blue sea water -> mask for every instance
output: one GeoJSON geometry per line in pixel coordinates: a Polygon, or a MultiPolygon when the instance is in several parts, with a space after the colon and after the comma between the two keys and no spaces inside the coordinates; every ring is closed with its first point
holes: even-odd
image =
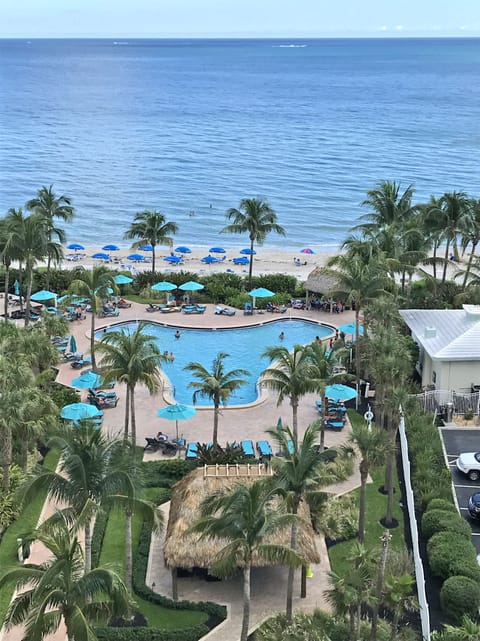
{"type": "Polygon", "coordinates": [[[225,212],[243,197],[266,196],[288,233],[287,240],[269,235],[267,245],[337,247],[360,214],[367,213],[360,205],[367,191],[384,178],[416,185],[418,201],[457,188],[478,197],[479,169],[480,39],[327,39],[311,40],[0,40],[0,213],[23,204],[40,186],[53,183],[57,192],[72,196],[78,215],[68,231],[69,240],[91,243],[120,241],[135,212],[156,207],[180,225],[176,243],[239,245],[239,238],[217,235],[225,223],[225,212]]]}

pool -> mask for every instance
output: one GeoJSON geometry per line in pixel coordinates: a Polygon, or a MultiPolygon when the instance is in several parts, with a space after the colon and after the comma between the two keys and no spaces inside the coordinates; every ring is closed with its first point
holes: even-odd
{"type": "MultiPolygon", "coordinates": [[[[257,382],[262,371],[269,366],[268,359],[264,359],[260,356],[266,348],[275,345],[282,345],[291,350],[295,344],[304,344],[315,341],[316,336],[324,338],[332,333],[332,328],[310,321],[295,319],[280,319],[265,324],[241,328],[219,329],[190,329],[164,326],[149,322],[147,331],[156,337],[158,346],[162,352],[172,352],[175,357],[174,361],[165,363],[162,369],[171,382],[172,392],[177,402],[192,405],[193,390],[187,386],[193,379],[190,373],[183,369],[186,364],[193,361],[199,362],[209,370],[216,355],[221,351],[228,353],[229,357],[225,361],[226,371],[242,367],[250,372],[245,378],[249,382],[230,396],[229,405],[242,405],[254,402],[258,397],[257,382]],[[181,333],[180,339],[174,338],[177,328],[181,333]],[[285,335],[283,340],[278,339],[281,332],[285,335]]],[[[133,331],[137,326],[136,322],[117,324],[106,331],[133,331]]],[[[199,399],[198,405],[209,405],[208,399],[199,399]]],[[[97,338],[101,338],[103,331],[97,333],[97,338]]]]}

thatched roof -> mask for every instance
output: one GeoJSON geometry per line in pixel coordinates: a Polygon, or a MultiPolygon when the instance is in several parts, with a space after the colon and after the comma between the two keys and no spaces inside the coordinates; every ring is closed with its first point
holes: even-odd
{"type": "Polygon", "coordinates": [[[305,290],[316,293],[327,294],[339,288],[338,282],[334,275],[330,271],[326,271],[324,267],[317,267],[309,274],[307,279],[304,284],[305,290]]]}
{"type": "MultiPolygon", "coordinates": [[[[261,476],[271,475],[271,467],[252,465],[229,466],[228,476],[226,466],[218,466],[219,473],[215,475],[215,466],[207,466],[210,471],[199,468],[191,472],[173,487],[169,517],[164,547],[164,558],[166,566],[184,568],[208,568],[216,555],[226,544],[226,540],[207,538],[201,538],[199,533],[185,533],[200,516],[200,505],[205,497],[221,488],[230,488],[236,483],[251,484],[261,476]]],[[[302,503],[298,514],[307,525],[301,525],[298,534],[299,553],[310,563],[318,563],[320,559],[315,545],[313,529],[310,525],[310,516],[308,507],[302,503]]],[[[269,543],[290,545],[290,528],[277,533],[268,539],[269,543]]],[[[270,564],[258,556],[253,558],[253,565],[262,567],[270,564]]]]}

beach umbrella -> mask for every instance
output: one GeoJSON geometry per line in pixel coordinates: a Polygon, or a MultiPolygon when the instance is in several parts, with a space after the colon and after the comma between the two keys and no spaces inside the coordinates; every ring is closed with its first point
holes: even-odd
{"type": "Polygon", "coordinates": [[[99,375],[91,371],[87,371],[89,372],[84,372],[79,376],[71,380],[71,385],[79,389],[94,389],[100,387],[103,383],[103,378],[99,375]]]}
{"type": "Polygon", "coordinates": [[[119,247],[113,244],[107,244],[102,247],[102,250],[107,251],[118,251],[119,249],[119,247]]]}
{"type": "Polygon", "coordinates": [[[134,253],[127,256],[127,260],[136,261],[142,262],[140,261],[145,261],[145,257],[143,255],[136,253],[134,253]]]}
{"type": "Polygon", "coordinates": [[[302,253],[307,254],[315,254],[315,251],[310,248],[305,248],[299,251],[302,253]]]}
{"type": "Polygon", "coordinates": [[[176,248],[175,251],[179,253],[183,253],[187,254],[191,253],[191,249],[187,247],[183,246],[180,246],[176,248]]]}
{"type": "Polygon", "coordinates": [[[179,439],[178,430],[178,420],[184,420],[192,417],[196,414],[196,410],[191,407],[179,404],[173,404],[160,409],[157,412],[157,416],[169,420],[175,420],[176,424],[176,438],[179,439]]]}
{"type": "Polygon", "coordinates": [[[98,252],[92,255],[93,260],[94,259],[103,260],[109,260],[110,258],[108,254],[100,252],[98,252]]]}
{"type": "Polygon", "coordinates": [[[71,243],[67,245],[67,249],[72,250],[78,251],[79,250],[85,250],[85,248],[82,244],[76,243],[71,243]]]}
{"type": "Polygon", "coordinates": [[[72,335],[71,335],[69,343],[69,351],[74,354],[77,352],[77,346],[75,337],[72,335]]]}
{"type": "Polygon", "coordinates": [[[153,246],[150,244],[144,244],[137,248],[141,251],[153,252],[153,246]]]}
{"type": "Polygon", "coordinates": [[[275,295],[275,293],[265,288],[261,287],[253,290],[249,292],[249,297],[250,295],[253,299],[253,308],[255,308],[255,299],[258,298],[262,298],[271,297],[275,295]]]}
{"type": "Polygon", "coordinates": [[[56,305],[57,295],[56,293],[46,290],[41,290],[31,295],[31,300],[37,302],[42,302],[49,301],[53,299],[54,300],[54,304],[56,305]]]}
{"type": "Polygon", "coordinates": [[[219,259],[215,257],[209,255],[204,257],[201,260],[201,262],[208,264],[217,263],[219,262],[219,259]]]}
{"type": "MultiPolygon", "coordinates": [[[[339,331],[345,334],[350,334],[354,336],[356,335],[356,323],[351,322],[340,326],[338,328],[339,331]]],[[[363,336],[363,326],[359,324],[359,334],[363,336]]]]}
{"type": "Polygon", "coordinates": [[[163,291],[167,293],[167,297],[166,301],[168,304],[168,292],[175,290],[178,287],[174,284],[166,281],[160,281],[162,282],[157,283],[151,287],[152,290],[157,291],[163,291]]]}
{"type": "Polygon", "coordinates": [[[255,255],[256,253],[256,251],[249,248],[241,249],[239,253],[245,255],[255,255]]]}
{"type": "Polygon", "coordinates": [[[233,263],[239,265],[248,265],[249,263],[249,259],[245,256],[241,256],[243,257],[235,258],[233,259],[233,263]]]}
{"type": "Polygon", "coordinates": [[[218,247],[213,247],[209,249],[209,252],[213,253],[217,253],[222,254],[226,253],[226,251],[224,248],[218,247]]]}
{"type": "Polygon", "coordinates": [[[357,392],[352,388],[348,386],[341,384],[333,384],[335,385],[326,386],[325,391],[325,397],[335,402],[346,401],[356,398],[357,392]]]}
{"type": "Polygon", "coordinates": [[[122,274],[119,274],[114,277],[114,280],[115,284],[120,285],[128,284],[133,282],[133,279],[129,277],[122,274]]]}
{"type": "Polygon", "coordinates": [[[186,291],[197,291],[203,289],[204,289],[204,285],[201,284],[195,281],[189,281],[179,286],[179,290],[186,291]]]}
{"type": "Polygon", "coordinates": [[[93,405],[82,403],[73,403],[63,407],[60,414],[61,418],[75,422],[78,421],[103,416],[103,412],[93,405]]]}
{"type": "Polygon", "coordinates": [[[14,282],[13,286],[15,295],[18,296],[20,295],[20,284],[18,280],[16,279],[14,282]]]}

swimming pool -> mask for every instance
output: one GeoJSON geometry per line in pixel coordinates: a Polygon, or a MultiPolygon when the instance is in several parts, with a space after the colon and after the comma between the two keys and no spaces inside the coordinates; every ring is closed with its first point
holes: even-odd
{"type": "MultiPolygon", "coordinates": [[[[314,322],[296,319],[281,319],[261,325],[240,328],[218,329],[190,329],[164,326],[154,323],[149,323],[147,331],[156,337],[161,352],[173,352],[175,358],[173,362],[168,362],[163,365],[163,370],[170,380],[176,402],[191,405],[193,392],[187,385],[193,380],[191,374],[182,368],[191,361],[199,362],[209,370],[216,355],[221,351],[230,354],[225,363],[227,371],[238,368],[244,368],[251,373],[245,377],[249,384],[243,386],[230,397],[228,405],[241,405],[254,402],[258,398],[257,382],[261,372],[269,365],[268,359],[264,359],[260,356],[266,348],[275,345],[282,345],[291,350],[295,344],[304,344],[314,341],[317,335],[322,339],[332,333],[332,328],[314,322]],[[181,334],[180,338],[174,337],[178,328],[181,334]],[[284,340],[279,340],[280,332],[284,332],[284,340]]],[[[106,331],[120,330],[133,331],[137,326],[136,322],[117,324],[106,331]]],[[[209,405],[208,399],[199,399],[198,405],[209,405]]],[[[97,333],[97,338],[101,338],[103,331],[97,333]]]]}

